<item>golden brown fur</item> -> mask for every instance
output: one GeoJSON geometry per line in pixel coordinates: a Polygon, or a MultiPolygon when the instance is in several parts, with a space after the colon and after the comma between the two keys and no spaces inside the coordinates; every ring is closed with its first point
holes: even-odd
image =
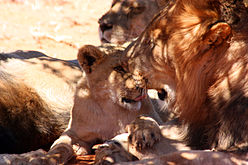
{"type": "Polygon", "coordinates": [[[125,165],[140,164],[154,164],[158,165],[171,164],[178,164],[207,165],[212,164],[217,165],[242,164],[246,165],[248,161],[248,154],[243,154],[241,155],[232,153],[207,150],[192,150],[188,147],[181,141],[180,136],[181,128],[177,125],[172,124],[174,123],[168,123],[164,125],[159,128],[155,121],[148,117],[140,117],[128,125],[128,133],[119,135],[114,138],[113,137],[113,141],[109,141],[104,144],[97,149],[96,156],[95,165],[106,164],[121,164],[125,165]],[[149,136],[142,137],[142,133],[149,132],[150,136],[160,130],[161,130],[162,136],[160,136],[160,140],[152,144],[148,142],[154,142],[149,140],[149,136]],[[143,142],[147,141],[145,146],[143,146],[143,142]],[[136,161],[138,157],[140,161],[136,161]]]}
{"type": "Polygon", "coordinates": [[[54,140],[59,137],[66,127],[69,119],[69,114],[72,107],[73,99],[77,80],[81,73],[79,68],[76,63],[51,58],[39,52],[31,51],[26,52],[19,51],[11,53],[0,54],[0,126],[0,130],[1,134],[0,139],[1,146],[0,153],[22,153],[41,148],[45,149],[49,149],[54,140]]]}
{"type": "MultiPolygon", "coordinates": [[[[114,49],[110,46],[109,51],[102,47],[99,49],[93,46],[87,45],[79,49],[78,58],[79,63],[84,71],[80,80],[79,80],[75,94],[74,103],[68,128],[65,131],[54,143],[48,153],[42,157],[35,159],[24,160],[33,163],[41,163],[45,161],[45,164],[61,163],[65,163],[74,155],[81,155],[93,152],[92,151],[92,147],[94,144],[108,140],[112,138],[117,134],[125,132],[125,126],[140,115],[148,115],[154,117],[157,121],[161,121],[157,113],[153,110],[153,106],[148,98],[144,98],[145,91],[137,88],[137,82],[133,81],[131,74],[127,73],[119,64],[120,54],[124,49],[114,49]]],[[[150,140],[154,140],[161,135],[156,135],[150,140]]],[[[147,136],[151,136],[148,133],[147,136]]]]}
{"type": "Polygon", "coordinates": [[[195,148],[200,149],[239,150],[247,150],[248,137],[246,133],[248,130],[248,126],[246,120],[248,112],[247,109],[247,75],[248,70],[247,66],[247,53],[248,49],[247,44],[247,10],[242,3],[242,1],[237,1],[235,5],[228,1],[226,2],[212,0],[204,1],[189,1],[184,0],[180,1],[171,2],[171,6],[161,12],[152,22],[138,40],[131,45],[127,51],[129,69],[136,75],[136,79],[146,78],[148,81],[148,87],[157,89],[162,88],[164,84],[168,84],[172,88],[176,90],[176,103],[174,107],[181,113],[180,117],[182,122],[188,126],[188,134],[186,137],[189,145],[195,148]]]}
{"type": "Polygon", "coordinates": [[[167,4],[167,0],[113,0],[110,10],[105,13],[98,21],[99,25],[99,32],[100,38],[102,43],[112,43],[121,44],[127,41],[130,41],[135,38],[139,36],[144,29],[154,16],[154,15],[158,13],[161,8],[167,4]]]}
{"type": "Polygon", "coordinates": [[[180,127],[173,122],[167,123],[159,127],[158,123],[154,119],[147,117],[141,116],[135,120],[130,123],[127,127],[128,133],[121,134],[116,136],[110,141],[108,141],[99,147],[96,151],[96,158],[95,163],[98,165],[102,164],[115,163],[129,161],[133,161],[133,155],[137,159],[142,160],[140,159],[145,159],[152,158],[179,151],[185,151],[191,149],[185,145],[180,137],[180,127]],[[156,141],[153,137],[157,137],[156,141]]]}
{"type": "Polygon", "coordinates": [[[1,153],[21,153],[29,151],[40,148],[48,149],[51,142],[59,136],[62,132],[65,124],[56,119],[56,115],[49,109],[47,105],[33,88],[29,87],[22,82],[14,81],[11,76],[1,71],[0,76],[0,91],[1,95],[0,100],[0,111],[1,143],[1,153]]]}

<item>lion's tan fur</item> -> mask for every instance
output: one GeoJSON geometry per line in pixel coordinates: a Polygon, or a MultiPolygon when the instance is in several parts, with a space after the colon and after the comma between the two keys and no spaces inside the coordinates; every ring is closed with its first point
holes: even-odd
{"type": "Polygon", "coordinates": [[[93,151],[91,149],[94,144],[108,140],[120,133],[126,132],[125,127],[128,124],[133,120],[140,115],[149,115],[161,122],[161,120],[158,115],[153,109],[153,106],[148,98],[137,101],[131,101],[141,96],[142,92],[136,88],[136,82],[134,82],[131,75],[121,68],[119,61],[121,53],[124,49],[113,49],[116,51],[108,51],[101,47],[99,49],[93,46],[87,45],[79,49],[78,58],[79,64],[82,66],[83,70],[82,76],[78,83],[77,88],[75,93],[74,104],[71,114],[70,121],[68,127],[58,140],[56,140],[50,150],[44,158],[34,160],[38,162],[46,160],[48,164],[55,160],[59,163],[65,163],[74,155],[80,155],[90,153],[93,151]],[[129,100],[126,104],[125,99],[129,100]]]}
{"type": "Polygon", "coordinates": [[[248,137],[242,133],[248,128],[248,126],[243,127],[242,131],[236,131],[234,127],[239,125],[240,120],[234,119],[233,128],[229,128],[232,120],[228,113],[229,108],[235,114],[241,110],[244,115],[236,114],[245,122],[242,116],[246,116],[245,107],[238,107],[240,101],[245,103],[247,83],[247,60],[245,56],[247,55],[247,34],[246,23],[247,13],[242,1],[236,3],[217,1],[212,0],[206,1],[180,1],[172,1],[170,6],[159,14],[146,29],[146,30],[136,42],[132,43],[127,52],[129,68],[139,79],[143,76],[148,79],[148,87],[158,89],[163,87],[163,84],[167,84],[176,90],[176,103],[174,108],[180,111],[180,117],[182,121],[189,124],[189,140],[192,145],[202,148],[210,148],[216,145],[224,150],[234,145],[231,141],[238,141],[247,143],[248,137]],[[223,136],[222,131],[228,131],[226,127],[232,130],[229,135],[223,136]],[[217,129],[213,127],[221,123],[217,129]],[[233,139],[228,142],[227,138],[233,139]],[[243,140],[239,140],[240,135],[243,140]],[[206,131],[208,134],[206,138],[206,131]]]}
{"type": "Polygon", "coordinates": [[[103,43],[106,42],[121,44],[125,42],[130,41],[139,36],[141,33],[152,19],[159,11],[161,9],[166,6],[167,0],[113,0],[111,7],[99,20],[99,28],[100,38],[103,43]]]}
{"type": "Polygon", "coordinates": [[[0,123],[3,136],[1,136],[2,140],[6,140],[6,144],[1,144],[1,153],[21,153],[41,148],[45,149],[49,149],[53,141],[60,136],[66,127],[69,119],[70,110],[72,107],[74,94],[76,87],[76,83],[81,73],[80,68],[72,62],[65,61],[49,57],[39,52],[31,51],[25,52],[21,51],[10,53],[4,53],[0,54],[0,91],[1,95],[0,102],[0,123]]]}

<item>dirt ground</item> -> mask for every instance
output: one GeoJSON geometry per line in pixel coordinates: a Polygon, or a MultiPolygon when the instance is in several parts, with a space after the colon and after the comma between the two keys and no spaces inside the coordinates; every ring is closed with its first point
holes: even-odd
{"type": "Polygon", "coordinates": [[[77,51],[80,46],[87,44],[99,45],[100,43],[98,35],[98,20],[110,7],[112,0],[0,0],[0,52],[10,52],[18,50],[34,50],[42,52],[49,56],[69,60],[76,58],[77,51]]]}

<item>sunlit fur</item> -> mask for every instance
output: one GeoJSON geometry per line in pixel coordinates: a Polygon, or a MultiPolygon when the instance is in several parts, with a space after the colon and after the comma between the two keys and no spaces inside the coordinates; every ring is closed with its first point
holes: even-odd
{"type": "Polygon", "coordinates": [[[108,48],[113,52],[104,53],[106,52],[103,47],[98,48],[91,45],[86,45],[79,49],[78,56],[78,61],[84,72],[77,85],[77,88],[75,94],[74,103],[68,128],[65,131],[54,143],[47,156],[47,161],[57,157],[58,163],[64,163],[70,159],[73,154],[77,155],[88,154],[92,152],[92,147],[93,145],[110,139],[120,133],[126,132],[125,128],[127,124],[141,115],[149,115],[160,121],[158,114],[154,110],[149,98],[145,98],[135,101],[136,98],[142,96],[143,92],[137,88],[136,83],[132,78],[131,74],[125,71],[120,64],[120,56],[123,49],[117,49],[113,47],[108,48]]]}
{"type": "Polygon", "coordinates": [[[137,77],[142,77],[148,80],[148,87],[158,89],[163,88],[164,84],[169,85],[176,93],[174,109],[180,111],[180,119],[188,128],[186,139],[189,145],[197,149],[209,149],[213,148],[221,150],[247,150],[248,140],[248,126],[247,122],[248,112],[248,82],[248,41],[247,10],[244,6],[242,1],[234,1],[211,0],[176,0],[170,2],[170,5],[157,15],[138,39],[130,45],[126,52],[128,66],[132,73],[137,77]]]}
{"type": "Polygon", "coordinates": [[[165,6],[168,0],[113,0],[111,7],[98,21],[99,25],[99,31],[100,39],[103,43],[108,42],[120,44],[131,40],[139,36],[146,26],[159,11],[161,9],[165,6]]]}
{"type": "Polygon", "coordinates": [[[70,110],[73,104],[73,98],[76,87],[76,83],[81,73],[80,69],[74,63],[49,57],[39,52],[31,51],[25,52],[21,51],[10,53],[1,53],[0,56],[0,134],[1,132],[0,141],[0,153],[21,153],[42,148],[48,150],[55,139],[59,137],[66,127],[68,123],[69,119],[70,110]]]}

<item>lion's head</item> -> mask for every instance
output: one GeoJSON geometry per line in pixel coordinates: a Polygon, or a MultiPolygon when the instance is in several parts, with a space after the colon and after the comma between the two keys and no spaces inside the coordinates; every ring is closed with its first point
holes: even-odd
{"type": "Polygon", "coordinates": [[[248,14],[242,0],[235,1],[211,0],[176,0],[170,2],[169,6],[158,14],[149,25],[141,36],[131,44],[126,52],[129,70],[139,79],[143,78],[148,80],[148,88],[160,89],[166,84],[176,91],[176,102],[174,108],[179,110],[181,119],[189,125],[189,132],[188,141],[197,148],[208,148],[215,147],[223,149],[234,147],[240,148],[241,142],[248,142],[248,135],[243,133],[248,131],[248,125],[240,126],[241,123],[247,123],[247,92],[248,54],[248,22],[248,14]]]}
{"type": "Polygon", "coordinates": [[[120,64],[119,56],[123,49],[124,48],[111,46],[111,45],[98,48],[90,45],[86,45],[79,50],[78,57],[79,64],[81,65],[86,74],[86,79],[84,77],[83,80],[88,80],[88,84],[91,94],[91,96],[97,100],[102,99],[112,100],[113,103],[118,105],[126,109],[133,110],[139,110],[141,107],[141,100],[146,97],[146,90],[137,87],[139,82],[135,82],[130,73],[126,72],[120,64]]]}
{"type": "Polygon", "coordinates": [[[100,38],[102,43],[116,43],[121,44],[127,41],[129,41],[139,36],[156,13],[158,13],[161,8],[166,4],[167,0],[113,0],[112,5],[109,11],[102,16],[99,20],[99,32],[100,38]]]}

